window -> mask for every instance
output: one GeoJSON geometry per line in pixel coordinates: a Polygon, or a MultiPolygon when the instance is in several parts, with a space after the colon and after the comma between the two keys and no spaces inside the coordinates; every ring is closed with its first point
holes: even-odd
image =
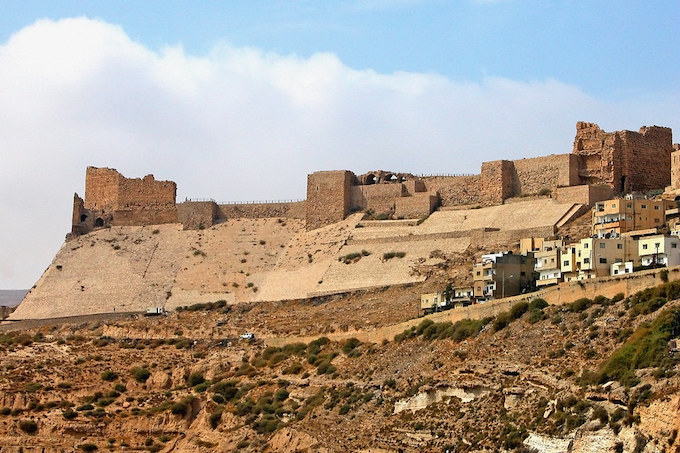
{"type": "Polygon", "coordinates": [[[642,209],[646,209],[647,208],[646,204],[642,204],[641,207],[642,209]]]}
{"type": "Polygon", "coordinates": [[[618,274],[618,270],[616,269],[614,269],[614,275],[617,275],[618,274]]]}
{"type": "Polygon", "coordinates": [[[607,259],[605,258],[599,258],[599,263],[602,264],[607,264],[607,259]]]}
{"type": "Polygon", "coordinates": [[[567,261],[564,261],[563,265],[565,266],[569,266],[570,264],[569,260],[565,260],[567,261]]]}
{"type": "Polygon", "coordinates": [[[477,271],[476,275],[479,276],[481,275],[481,271],[477,271]]]}
{"type": "Polygon", "coordinates": [[[522,276],[525,276],[526,274],[527,273],[523,271],[519,274],[522,276]]]}
{"type": "Polygon", "coordinates": [[[606,246],[607,245],[603,242],[602,241],[599,245],[601,249],[604,249],[606,246]]]}
{"type": "Polygon", "coordinates": [[[660,221],[658,218],[654,218],[654,222],[657,223],[661,222],[660,221]]]}
{"type": "Polygon", "coordinates": [[[617,249],[621,249],[623,248],[623,244],[619,244],[621,243],[617,244],[617,249]]]}
{"type": "Polygon", "coordinates": [[[677,243],[671,243],[671,248],[677,248],[677,243]]]}
{"type": "Polygon", "coordinates": [[[659,210],[661,208],[657,205],[655,206],[654,207],[655,210],[659,210]]]}
{"type": "Polygon", "coordinates": [[[614,209],[617,207],[616,203],[613,203],[612,206],[613,210],[614,209]]]}
{"type": "Polygon", "coordinates": [[[627,208],[632,208],[632,203],[628,203],[627,206],[627,208]]]}
{"type": "Polygon", "coordinates": [[[584,248],[587,248],[585,249],[589,248],[589,244],[588,243],[584,243],[584,248]]]}
{"type": "Polygon", "coordinates": [[[584,258],[583,261],[584,264],[588,264],[590,263],[590,259],[588,258],[584,258]]]}

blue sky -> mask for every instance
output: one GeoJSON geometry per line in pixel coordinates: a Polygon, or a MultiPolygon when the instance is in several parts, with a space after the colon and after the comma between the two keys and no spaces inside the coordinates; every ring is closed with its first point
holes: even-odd
{"type": "Polygon", "coordinates": [[[304,198],[306,174],[318,170],[349,169],[359,173],[379,169],[425,174],[478,172],[481,162],[570,152],[577,120],[596,122],[605,130],[637,129],[644,125],[664,125],[680,131],[680,3],[671,1],[391,0],[341,1],[233,1],[229,2],[0,0],[0,177],[0,192],[21,196],[0,197],[0,289],[25,288],[33,285],[63,242],[64,234],[69,231],[73,192],[83,195],[85,169],[88,165],[114,167],[130,178],[149,174],[178,182],[178,200],[188,197],[213,198],[220,201],[304,198]]]}
{"type": "Polygon", "coordinates": [[[458,80],[476,81],[485,76],[499,76],[525,81],[553,78],[578,86],[589,93],[612,99],[679,88],[678,65],[680,58],[680,3],[671,1],[632,1],[460,0],[456,1],[380,0],[324,2],[314,1],[239,1],[217,2],[153,1],[48,1],[23,0],[2,2],[0,18],[0,40],[4,41],[17,30],[43,17],[55,19],[82,15],[121,25],[132,39],[154,49],[179,44],[190,54],[206,54],[217,41],[226,41],[236,46],[253,46],[278,53],[308,57],[316,52],[333,52],[347,65],[355,69],[372,69],[382,73],[398,71],[433,72],[458,80]]]}

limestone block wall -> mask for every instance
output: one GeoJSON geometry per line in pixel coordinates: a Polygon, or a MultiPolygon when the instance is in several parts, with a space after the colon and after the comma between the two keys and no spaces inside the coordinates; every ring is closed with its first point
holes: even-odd
{"type": "Polygon", "coordinates": [[[680,189],[680,144],[673,144],[673,150],[671,154],[671,185],[670,183],[672,189],[680,189]]]}
{"type": "Polygon", "coordinates": [[[223,219],[244,218],[254,219],[257,218],[288,218],[305,219],[305,201],[300,202],[278,203],[264,203],[242,204],[223,204],[217,205],[217,218],[223,219]]]}
{"type": "Polygon", "coordinates": [[[440,200],[442,206],[451,206],[476,204],[482,202],[483,197],[481,183],[481,175],[468,175],[464,176],[446,176],[424,177],[423,181],[428,191],[439,194],[440,200]]]}
{"type": "Polygon", "coordinates": [[[513,161],[516,176],[513,189],[514,195],[525,194],[534,194],[539,192],[543,189],[552,189],[558,186],[567,186],[579,184],[578,167],[579,158],[572,154],[561,154],[532,158],[522,159],[513,161]]]}
{"type": "Polygon", "coordinates": [[[426,187],[423,181],[419,179],[410,179],[402,183],[405,189],[408,194],[412,195],[416,193],[425,192],[427,191],[426,187]]]}
{"type": "Polygon", "coordinates": [[[355,175],[351,171],[342,171],[323,171],[310,174],[307,180],[307,194],[305,206],[305,216],[308,229],[315,229],[341,221],[349,214],[350,200],[350,188],[355,179],[355,175]]]}
{"type": "Polygon", "coordinates": [[[119,207],[118,199],[119,193],[119,186],[122,176],[114,169],[107,168],[87,167],[86,172],[86,182],[84,206],[87,209],[113,210],[119,207]]]}
{"type": "Polygon", "coordinates": [[[114,211],[112,225],[115,226],[129,226],[152,225],[157,225],[177,222],[177,208],[173,205],[161,208],[145,207],[136,207],[114,211]]]}
{"type": "Polygon", "coordinates": [[[427,216],[436,208],[437,200],[436,195],[429,193],[418,193],[414,195],[406,197],[398,198],[395,203],[395,211],[394,215],[396,218],[417,219],[427,216]]]}
{"type": "Polygon", "coordinates": [[[117,208],[121,209],[131,207],[151,207],[163,209],[175,205],[176,191],[176,184],[171,181],[156,181],[152,175],[148,175],[143,178],[132,179],[121,177],[118,189],[118,201],[117,208]]]}
{"type": "Polygon", "coordinates": [[[504,199],[514,195],[515,179],[515,171],[513,161],[499,160],[498,161],[486,162],[482,164],[481,178],[482,196],[483,203],[488,204],[501,204],[504,199]]]}
{"type": "Polygon", "coordinates": [[[592,207],[596,202],[611,199],[615,197],[614,189],[605,185],[576,185],[578,186],[562,187],[558,187],[553,193],[553,199],[560,203],[566,203],[581,204],[592,207]]]}
{"type": "Polygon", "coordinates": [[[387,183],[383,184],[363,185],[350,186],[350,207],[354,208],[369,209],[377,213],[393,213],[395,209],[395,203],[398,198],[407,195],[406,187],[401,183],[387,183]]]}
{"type": "Polygon", "coordinates": [[[183,224],[183,229],[196,229],[208,227],[213,225],[216,218],[218,209],[216,203],[212,201],[199,202],[197,201],[187,201],[177,205],[177,217],[179,222],[183,224]]]}
{"type": "Polygon", "coordinates": [[[672,137],[672,132],[670,128],[653,126],[640,128],[639,132],[625,131],[618,132],[622,136],[623,152],[623,175],[626,179],[623,188],[625,192],[636,191],[645,191],[664,188],[670,184],[670,156],[673,150],[672,137]]]}

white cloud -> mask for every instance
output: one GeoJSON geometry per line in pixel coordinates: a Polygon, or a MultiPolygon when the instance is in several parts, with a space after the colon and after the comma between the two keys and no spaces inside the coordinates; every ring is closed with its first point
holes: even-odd
{"type": "Polygon", "coordinates": [[[199,57],[187,55],[181,48],[171,47],[155,52],[131,40],[121,28],[99,21],[80,18],[38,22],[13,35],[0,49],[0,213],[0,288],[27,287],[37,280],[69,230],[72,192],[83,194],[86,165],[114,167],[130,178],[148,174],[178,182],[178,197],[211,197],[222,201],[304,197],[306,174],[315,170],[350,169],[358,173],[378,168],[417,173],[478,172],[481,161],[570,152],[576,120],[596,121],[609,130],[657,124],[680,128],[677,93],[619,103],[605,103],[557,80],[523,82],[488,76],[479,83],[452,81],[438,74],[400,72],[388,74],[350,69],[333,53],[321,53],[305,58],[268,53],[258,49],[217,45],[209,54],[199,57]]]}

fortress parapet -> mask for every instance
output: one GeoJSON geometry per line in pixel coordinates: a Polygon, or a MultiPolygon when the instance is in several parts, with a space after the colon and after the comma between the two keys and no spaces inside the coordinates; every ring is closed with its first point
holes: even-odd
{"type": "Polygon", "coordinates": [[[425,176],[379,170],[357,175],[348,170],[315,172],[307,176],[307,196],[306,201],[220,204],[213,201],[192,201],[176,204],[176,184],[171,181],[156,181],[152,174],[140,179],[127,179],[114,169],[87,167],[85,200],[75,194],[71,236],[83,234],[98,228],[119,225],[147,225],[179,222],[187,229],[205,228],[225,219],[238,218],[288,218],[305,220],[308,230],[340,222],[352,212],[361,210],[395,218],[421,218],[428,215],[439,206],[446,207],[466,205],[489,206],[503,203],[509,198],[521,196],[550,196],[564,202],[588,205],[614,196],[636,191],[662,190],[668,186],[680,194],[680,147],[673,145],[671,129],[657,126],[643,127],[637,132],[629,131],[605,132],[595,123],[578,122],[572,152],[517,160],[501,160],[482,163],[479,175],[425,176]]]}

